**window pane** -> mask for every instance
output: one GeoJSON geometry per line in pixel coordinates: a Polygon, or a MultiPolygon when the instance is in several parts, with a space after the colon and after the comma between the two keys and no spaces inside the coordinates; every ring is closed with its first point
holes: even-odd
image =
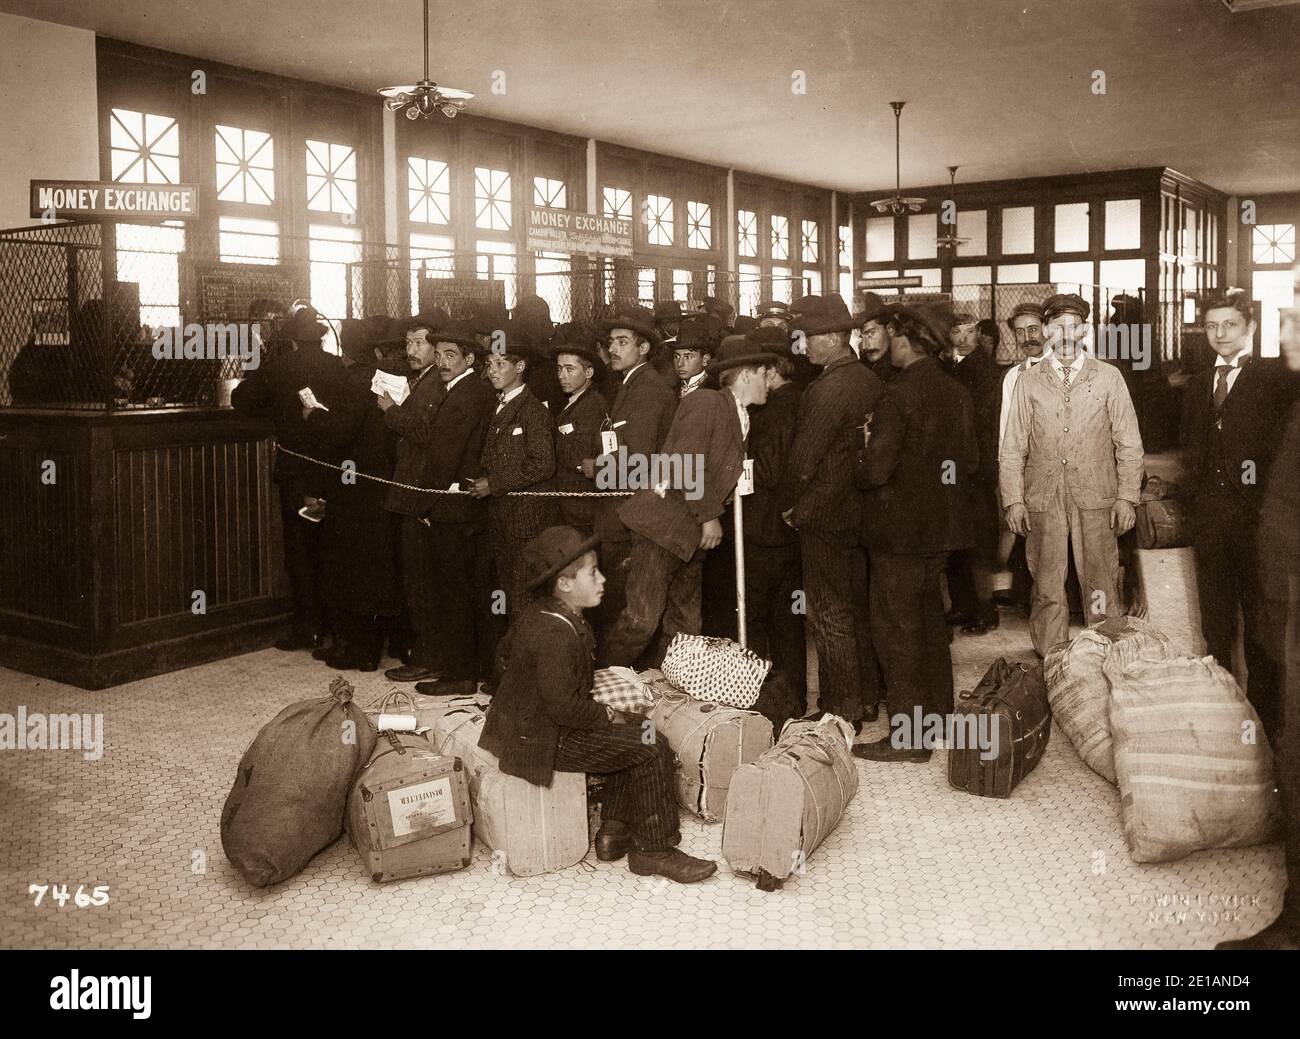
{"type": "Polygon", "coordinates": [[[477,256],[476,265],[479,278],[486,280],[496,280],[504,283],[504,300],[507,308],[513,308],[516,304],[516,261],[513,244],[493,241],[478,241],[475,245],[477,256]]]}
{"type": "Polygon", "coordinates": [[[1252,276],[1252,298],[1261,302],[1260,330],[1262,355],[1270,357],[1279,356],[1279,309],[1294,306],[1295,295],[1292,271],[1255,271],[1252,276]]]}
{"type": "Polygon", "coordinates": [[[1007,254],[1026,254],[1034,252],[1034,207],[1010,207],[1002,209],[1002,253],[1007,254]]]}
{"type": "Polygon", "coordinates": [[[448,163],[420,158],[408,158],[408,203],[410,220],[419,223],[450,224],[450,180],[448,163]]]}
{"type": "Polygon", "coordinates": [[[904,271],[904,275],[910,277],[922,277],[922,285],[916,289],[903,291],[933,291],[941,286],[941,270],[937,268],[929,268],[925,269],[909,269],[904,271]]]}
{"type": "Polygon", "coordinates": [[[972,267],[953,267],[952,279],[953,285],[986,285],[991,283],[992,277],[991,266],[976,266],[972,267]]]}
{"type": "Polygon", "coordinates": [[[673,274],[673,299],[682,302],[688,302],[693,284],[693,273],[688,270],[674,269],[673,274]]]}
{"type": "Polygon", "coordinates": [[[838,229],[838,266],[845,268],[852,268],[852,231],[850,225],[840,225],[838,229]]]}
{"type": "Polygon", "coordinates": [[[620,188],[604,187],[603,192],[603,216],[609,218],[632,219],[632,200],[630,191],[620,188]]]}
{"type": "Polygon", "coordinates": [[[738,210],[737,215],[738,239],[738,247],[739,255],[753,257],[758,255],[757,215],[754,211],[738,210]]]}
{"type": "Polygon", "coordinates": [[[1141,244],[1141,199],[1127,199],[1125,200],[1108,200],[1105,205],[1105,232],[1104,243],[1106,249],[1138,249],[1141,244]]]}
{"type": "Polygon", "coordinates": [[[177,121],[172,117],[113,108],[110,114],[110,159],[112,180],[119,181],[173,184],[179,182],[179,133],[177,121]]]}
{"type": "Polygon", "coordinates": [[[874,279],[895,278],[900,276],[899,270],[869,270],[862,272],[861,278],[866,279],[874,279]]]}
{"type": "Polygon", "coordinates": [[[268,264],[279,263],[278,224],[274,221],[223,216],[219,218],[219,252],[221,262],[268,264]]]}
{"type": "Polygon", "coordinates": [[[819,259],[819,225],[814,221],[802,220],[801,225],[801,255],[803,263],[816,263],[819,259]]]}
{"type": "Polygon", "coordinates": [[[357,189],[355,151],[350,146],[307,140],[306,145],[307,198],[308,209],[343,214],[355,214],[357,189]]]}
{"type": "Polygon", "coordinates": [[[1145,288],[1145,261],[1138,259],[1129,260],[1100,260],[1099,284],[1108,289],[1131,292],[1145,288]]]}
{"type": "Polygon", "coordinates": [[[753,315],[762,299],[761,269],[755,265],[740,264],[738,272],[738,283],[739,309],[741,314],[753,315]]]}
{"type": "Polygon", "coordinates": [[[711,205],[701,202],[687,201],[688,234],[688,248],[711,249],[711,205]]]}
{"type": "Polygon", "coordinates": [[[1295,224],[1276,224],[1274,225],[1258,225],[1252,228],[1252,255],[1254,264],[1262,264],[1291,263],[1295,261],[1296,251],[1295,224]]]}
{"type": "Polygon", "coordinates": [[[640,269],[638,273],[638,301],[644,305],[652,307],[656,300],[656,272],[652,269],[640,269]]]}
{"type": "Polygon", "coordinates": [[[789,220],[786,216],[772,215],[770,229],[771,256],[772,260],[788,260],[790,255],[790,241],[789,220]]]}
{"type": "MultiPolygon", "coordinates": [[[[1056,262],[1050,265],[1049,280],[1057,285],[1057,292],[1077,292],[1082,287],[1090,287],[1094,282],[1092,261],[1056,262]]],[[[1087,293],[1081,293],[1086,299],[1087,293]]]]}
{"type": "Polygon", "coordinates": [[[958,237],[969,239],[967,243],[957,246],[957,256],[986,256],[988,251],[987,242],[987,210],[973,210],[971,211],[959,211],[957,217],[957,231],[958,237]]]}
{"type": "Polygon", "coordinates": [[[789,268],[773,267],[771,272],[772,292],[772,299],[788,303],[794,299],[792,291],[793,285],[792,273],[789,268]]]}
{"type": "Polygon", "coordinates": [[[914,214],[908,216],[908,259],[933,258],[937,256],[937,214],[914,214]]]}
{"type": "Polygon", "coordinates": [[[535,177],[533,203],[534,205],[565,209],[567,195],[566,184],[563,180],[535,177]]]}
{"type": "Polygon", "coordinates": [[[410,274],[410,311],[413,316],[420,311],[420,288],[421,278],[454,278],[454,258],[451,254],[454,249],[454,239],[449,236],[442,236],[412,233],[409,240],[411,261],[410,274]]]}
{"type": "Polygon", "coordinates": [[[895,258],[895,220],[891,217],[873,217],[866,220],[866,261],[871,262],[892,262],[895,258]]]}
{"type": "Polygon", "coordinates": [[[270,135],[260,131],[217,125],[215,129],[216,181],[219,200],[267,205],[274,201],[274,146],[270,135]]]}
{"type": "Polygon", "coordinates": [[[809,294],[817,295],[821,295],[821,275],[820,271],[813,269],[807,269],[803,271],[804,283],[804,287],[809,294]]]}
{"type": "MultiPolygon", "coordinates": [[[[178,254],[185,250],[185,229],[180,227],[139,225],[121,222],[116,229],[117,253],[117,276],[120,281],[138,284],[140,293],[141,323],[154,329],[180,326],[178,254]]],[[[244,319],[246,314],[211,315],[216,318],[244,319]]]]}
{"type": "Polygon", "coordinates": [[[645,201],[645,215],[648,242],[652,245],[669,246],[673,245],[673,201],[666,196],[648,195],[645,201]]]}
{"type": "Polygon", "coordinates": [[[312,305],[322,314],[337,321],[346,316],[349,288],[347,264],[359,262],[362,258],[361,229],[329,225],[309,225],[309,245],[311,296],[312,305]]]}
{"type": "Polygon", "coordinates": [[[1033,284],[1039,281],[1039,266],[1035,264],[1014,264],[1012,265],[999,265],[997,269],[997,279],[999,284],[1033,284]]]}
{"type": "Polygon", "coordinates": [[[510,230],[512,217],[511,210],[511,186],[509,172],[481,167],[476,167],[474,172],[475,178],[475,227],[492,230],[510,230]]]}
{"type": "Polygon", "coordinates": [[[847,306],[852,310],[854,298],[854,284],[852,275],[847,272],[840,272],[838,280],[838,285],[839,293],[847,306]]]}
{"type": "Polygon", "coordinates": [[[559,324],[572,320],[573,275],[571,269],[571,259],[567,253],[538,253],[535,261],[536,283],[536,294],[547,302],[552,320],[559,324]]]}
{"type": "Polygon", "coordinates": [[[1055,205],[1055,251],[1059,253],[1086,251],[1089,246],[1089,207],[1087,203],[1073,203],[1055,205]]]}

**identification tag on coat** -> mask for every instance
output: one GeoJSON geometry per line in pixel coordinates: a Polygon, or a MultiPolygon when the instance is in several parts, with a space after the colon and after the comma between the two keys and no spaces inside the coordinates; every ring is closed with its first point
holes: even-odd
{"type": "Polygon", "coordinates": [[[754,491],[753,460],[746,457],[743,463],[743,470],[738,480],[735,492],[737,496],[742,496],[751,495],[754,491]]]}
{"type": "Polygon", "coordinates": [[[602,454],[607,454],[616,453],[618,449],[618,440],[617,433],[612,430],[606,430],[601,433],[602,454]]]}
{"type": "Polygon", "coordinates": [[[558,431],[563,435],[568,435],[574,433],[574,427],[572,423],[566,423],[558,426],[558,431]]]}

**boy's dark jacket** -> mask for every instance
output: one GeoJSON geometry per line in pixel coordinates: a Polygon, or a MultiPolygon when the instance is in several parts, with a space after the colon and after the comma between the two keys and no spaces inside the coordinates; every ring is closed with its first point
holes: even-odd
{"type": "Polygon", "coordinates": [[[497,757],[502,772],[548,788],[551,784],[557,743],[564,729],[605,730],[612,725],[606,708],[592,699],[594,637],[584,618],[549,595],[530,604],[511,627],[498,650],[494,692],[479,745],[497,757]]]}
{"type": "Polygon", "coordinates": [[[488,479],[491,491],[490,505],[509,536],[521,539],[533,537],[551,523],[555,514],[554,499],[537,497],[505,497],[511,491],[537,491],[550,489],[555,473],[555,426],[551,414],[526,386],[497,413],[490,413],[481,458],[481,469],[488,479]]]}

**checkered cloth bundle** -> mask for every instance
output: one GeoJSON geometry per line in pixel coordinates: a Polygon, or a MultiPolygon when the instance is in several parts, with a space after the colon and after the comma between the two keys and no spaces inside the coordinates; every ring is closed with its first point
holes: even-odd
{"type": "Polygon", "coordinates": [[[592,696],[595,701],[618,711],[642,714],[647,714],[653,706],[655,698],[648,687],[633,670],[625,667],[609,667],[595,671],[592,696]]]}
{"type": "Polygon", "coordinates": [[[671,682],[694,698],[744,710],[750,709],[757,702],[761,687],[773,664],[729,639],[693,635],[677,634],[670,644],[662,665],[663,674],[671,682]]]}

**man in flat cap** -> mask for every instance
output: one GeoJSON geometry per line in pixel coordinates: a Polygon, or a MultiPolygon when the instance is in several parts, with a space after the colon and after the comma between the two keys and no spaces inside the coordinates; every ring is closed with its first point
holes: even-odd
{"type": "MultiPolygon", "coordinates": [[[[804,306],[808,300],[818,297],[802,297],[789,305],[776,300],[768,300],[760,303],[757,313],[757,328],[778,328],[789,337],[798,313],[797,308],[804,306]]],[[[793,381],[802,388],[807,386],[817,375],[817,371],[809,360],[802,340],[790,341],[791,348],[797,345],[798,349],[790,349],[794,367],[793,381]]]]}
{"type": "Polygon", "coordinates": [[[799,533],[808,622],[817,649],[820,707],[860,727],[862,721],[875,719],[882,686],[868,622],[867,561],[861,538],[862,496],[856,485],[857,458],[863,429],[883,389],[881,381],[856,360],[848,339],[857,322],[838,295],[808,298],[794,329],[812,364],[823,369],[804,391],[798,425],[777,499],[784,520],[799,533]]]}
{"type": "MultiPolygon", "coordinates": [[[[881,313],[891,340],[891,357],[900,374],[885,387],[867,430],[857,478],[865,490],[864,533],[870,552],[871,629],[887,686],[890,717],[911,720],[918,710],[924,717],[949,715],[953,708],[953,677],[941,582],[948,554],[971,546],[970,504],[979,461],[970,395],[942,370],[939,358],[947,345],[947,326],[930,307],[893,304],[881,313]]],[[[855,756],[883,762],[926,762],[932,749],[917,740],[900,741],[896,731],[879,740],[854,747],[855,756]]]]}
{"type": "Polygon", "coordinates": [[[884,303],[880,296],[871,292],[864,292],[862,301],[864,309],[854,317],[860,324],[859,360],[865,365],[884,383],[890,381],[898,371],[892,364],[890,352],[890,339],[883,320],[884,303]]]}
{"type": "Polygon", "coordinates": [[[1133,527],[1142,472],[1143,449],[1135,412],[1120,371],[1085,352],[1089,305],[1076,294],[1053,295],[1044,305],[1049,360],[1022,374],[1016,384],[1000,455],[1000,491],[1009,528],[1026,537],[1027,562],[1034,581],[1030,619],[1030,635],[1039,656],[1069,637],[1069,612],[1066,594],[1067,550],[1074,550],[1087,624],[1122,613],[1118,584],[1118,537],[1133,527]]]}

